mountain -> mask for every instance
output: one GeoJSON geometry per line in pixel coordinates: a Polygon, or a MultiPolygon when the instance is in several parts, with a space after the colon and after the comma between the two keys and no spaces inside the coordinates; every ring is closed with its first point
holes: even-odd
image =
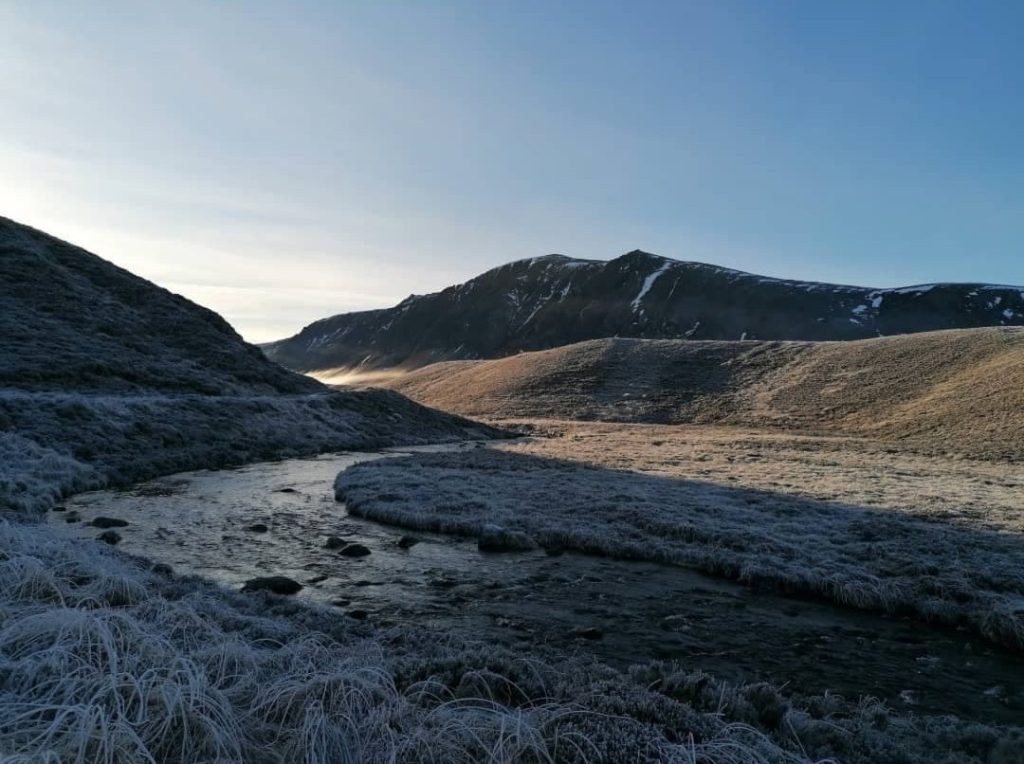
{"type": "Polygon", "coordinates": [[[422,407],[395,392],[383,390],[340,393],[270,362],[256,347],[245,343],[220,316],[79,248],[11,220],[0,218],[0,509],[40,510],[71,491],[129,482],[182,470],[227,466],[251,461],[345,449],[369,448],[491,436],[491,429],[422,407]]]}
{"type": "Polygon", "coordinates": [[[588,261],[553,255],[510,263],[437,293],[410,297],[393,308],[338,315],[312,323],[295,336],[263,346],[265,354],[282,365],[300,371],[370,372],[393,368],[416,368],[443,360],[493,358],[605,337],[682,338],[701,340],[848,340],[946,329],[1024,324],[1024,288],[981,284],[935,284],[889,289],[879,289],[774,279],[699,263],[680,262],[636,250],[610,261],[588,261]]]}
{"type": "Polygon", "coordinates": [[[705,423],[782,428],[790,431],[821,432],[872,438],[927,452],[955,453],[986,458],[1024,458],[1024,328],[982,328],[925,333],[847,342],[690,341],[678,340],[602,339],[493,360],[443,362],[406,373],[384,384],[430,406],[466,415],[496,419],[525,418],[574,419],[654,423],[705,423]]]}

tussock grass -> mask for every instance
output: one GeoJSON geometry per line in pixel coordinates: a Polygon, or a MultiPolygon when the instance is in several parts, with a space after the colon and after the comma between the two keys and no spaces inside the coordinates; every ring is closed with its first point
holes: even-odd
{"type": "MultiPolygon", "coordinates": [[[[968,626],[991,641],[1024,650],[1024,537],[1011,512],[1002,521],[976,524],[837,501],[814,500],[773,491],[742,489],[712,482],[604,468],[531,454],[529,445],[516,445],[507,450],[482,449],[458,454],[425,454],[356,465],[338,475],[335,495],[353,514],[416,529],[480,537],[492,525],[529,538],[535,546],[572,549],[615,557],[685,565],[757,586],[766,586],[796,595],[817,597],[855,608],[912,616],[934,623],[968,626]]],[[[568,455],[576,444],[567,441],[560,446],[568,455]]]]}
{"type": "Polygon", "coordinates": [[[79,491],[131,483],[156,476],[192,469],[227,467],[249,462],[320,453],[335,450],[361,450],[495,436],[495,430],[424,408],[388,391],[326,392],[309,395],[236,396],[172,395],[85,395],[0,391],[0,506],[30,513],[44,510],[63,497],[79,491]]]}
{"type": "Polygon", "coordinates": [[[835,697],[795,699],[768,685],[732,686],[672,665],[652,665],[625,675],[597,665],[578,662],[557,663],[486,646],[460,644],[420,629],[378,631],[322,609],[268,595],[242,596],[201,582],[151,574],[147,564],[102,546],[73,543],[39,524],[0,522],[0,757],[5,762],[180,762],[315,763],[364,762],[550,764],[565,762],[815,762],[842,753],[844,761],[879,761],[877,753],[897,751],[906,762],[995,762],[1021,740],[1019,730],[961,723],[953,719],[914,720],[875,706],[851,704],[835,697]]]}

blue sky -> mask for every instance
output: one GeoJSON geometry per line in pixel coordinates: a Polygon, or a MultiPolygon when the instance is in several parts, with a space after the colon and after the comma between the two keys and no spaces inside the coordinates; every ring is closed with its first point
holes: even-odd
{"type": "Polygon", "coordinates": [[[326,314],[392,304],[410,293],[433,291],[506,261],[553,252],[603,260],[635,248],[777,276],[887,286],[942,280],[1024,283],[1024,2],[599,2],[172,2],[0,2],[0,213],[56,233],[220,312],[250,341],[277,339],[326,314]]]}

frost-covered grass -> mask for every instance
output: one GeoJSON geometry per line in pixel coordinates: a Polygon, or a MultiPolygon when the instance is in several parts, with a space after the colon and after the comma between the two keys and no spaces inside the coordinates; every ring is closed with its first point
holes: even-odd
{"type": "MultiPolygon", "coordinates": [[[[690,566],[753,585],[767,585],[792,594],[821,597],[847,606],[918,617],[931,622],[968,626],[993,641],[1018,649],[1024,648],[1024,534],[1015,520],[1019,510],[987,522],[964,522],[968,517],[921,516],[890,508],[871,508],[838,498],[825,501],[787,493],[783,487],[772,490],[734,487],[726,474],[717,481],[615,469],[569,460],[577,444],[566,438],[556,446],[563,459],[531,453],[546,450],[544,444],[510,446],[508,450],[481,449],[457,454],[428,454],[356,465],[337,476],[336,495],[353,514],[413,528],[478,536],[488,524],[526,535],[536,545],[690,566]]],[[[606,439],[599,444],[614,453],[615,441],[606,439]]]]}
{"type": "Polygon", "coordinates": [[[104,546],[73,542],[38,524],[0,522],[0,759],[13,762],[419,762],[721,762],[899,761],[915,763],[1012,762],[1024,740],[1021,730],[961,722],[950,718],[918,719],[897,715],[875,702],[848,703],[835,696],[796,699],[766,685],[732,686],[673,665],[640,666],[626,676],[596,665],[536,658],[490,646],[460,644],[423,629],[378,631],[329,611],[271,595],[240,595],[191,579],[172,578],[104,546]]]}
{"type": "Polygon", "coordinates": [[[217,468],[250,462],[340,450],[368,449],[485,437],[494,433],[489,428],[424,408],[396,394],[384,391],[254,396],[152,395],[97,395],[22,392],[0,390],[0,485],[0,507],[39,511],[71,492],[111,485],[122,485],[151,477],[198,468],[217,468]]]}

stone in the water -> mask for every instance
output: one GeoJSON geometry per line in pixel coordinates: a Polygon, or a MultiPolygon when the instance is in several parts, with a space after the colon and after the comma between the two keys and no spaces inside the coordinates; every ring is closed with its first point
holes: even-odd
{"type": "Polygon", "coordinates": [[[127,521],[120,519],[100,516],[93,519],[89,524],[94,527],[104,529],[108,528],[125,527],[129,525],[127,521]]]}
{"type": "Polygon", "coordinates": [[[150,571],[151,572],[158,575],[169,577],[173,575],[173,570],[170,565],[163,563],[156,563],[151,566],[150,571]]]}
{"type": "Polygon", "coordinates": [[[297,489],[289,487],[284,487],[286,488],[281,488],[276,490],[276,492],[281,493],[292,493],[290,494],[298,493],[297,489]]]}
{"type": "Polygon", "coordinates": [[[312,585],[321,583],[330,577],[326,575],[318,575],[307,580],[307,584],[312,585]]]}
{"type": "Polygon", "coordinates": [[[247,529],[248,531],[258,533],[265,533],[269,530],[267,525],[263,523],[255,523],[248,526],[247,529]]]}
{"type": "Polygon", "coordinates": [[[400,538],[397,543],[397,546],[402,549],[408,549],[417,544],[422,540],[413,536],[405,535],[400,538]]]}
{"type": "Polygon", "coordinates": [[[290,578],[283,576],[271,576],[267,577],[258,577],[246,581],[242,588],[242,592],[257,591],[269,591],[276,594],[285,595],[293,595],[303,588],[301,584],[290,578]]]}
{"type": "Polygon", "coordinates": [[[70,511],[63,517],[67,523],[71,523],[80,522],[81,518],[80,514],[76,511],[70,511]]]}
{"type": "Polygon", "coordinates": [[[341,549],[340,553],[342,556],[355,558],[359,557],[363,557],[371,554],[371,550],[362,544],[352,543],[341,549]]]}
{"type": "Polygon", "coordinates": [[[63,512],[67,510],[66,506],[61,505],[57,505],[53,507],[52,506],[51,511],[56,512],[63,512]]]}
{"type": "Polygon", "coordinates": [[[341,549],[350,543],[347,540],[336,536],[328,536],[325,543],[325,548],[330,549],[341,549]]]}
{"type": "Polygon", "coordinates": [[[111,545],[115,545],[120,542],[121,538],[120,534],[113,530],[107,530],[97,536],[97,539],[111,545]]]}
{"type": "Polygon", "coordinates": [[[369,615],[368,611],[364,610],[357,609],[355,610],[348,611],[347,615],[354,619],[361,620],[365,620],[369,615]]]}
{"type": "Polygon", "coordinates": [[[493,552],[520,551],[530,549],[532,545],[528,536],[521,532],[508,530],[500,526],[486,523],[481,530],[478,540],[478,548],[482,551],[493,552]]]}
{"type": "Polygon", "coordinates": [[[572,633],[574,637],[590,640],[598,640],[603,638],[604,633],[601,629],[594,627],[582,628],[574,629],[572,633]]]}

